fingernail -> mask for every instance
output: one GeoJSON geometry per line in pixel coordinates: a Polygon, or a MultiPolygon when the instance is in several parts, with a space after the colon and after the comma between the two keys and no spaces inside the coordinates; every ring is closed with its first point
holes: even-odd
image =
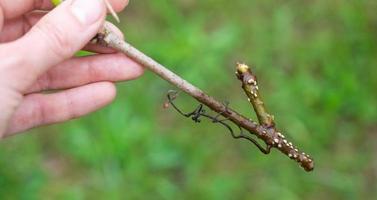
{"type": "Polygon", "coordinates": [[[87,25],[93,24],[95,22],[100,18],[104,9],[104,5],[103,0],[74,0],[73,4],[71,5],[71,9],[73,14],[82,24],[87,25]]]}

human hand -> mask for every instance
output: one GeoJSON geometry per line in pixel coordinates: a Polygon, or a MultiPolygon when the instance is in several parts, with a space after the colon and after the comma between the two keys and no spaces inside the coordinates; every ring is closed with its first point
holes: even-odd
{"type": "MultiPolygon", "coordinates": [[[[49,13],[37,11],[38,12],[30,12],[34,10],[48,10],[54,8],[49,0],[26,0],[18,3],[13,0],[0,0],[0,137],[4,137],[30,129],[37,126],[65,121],[85,115],[98,109],[108,104],[114,99],[116,91],[113,82],[134,79],[141,75],[144,69],[125,56],[115,53],[111,50],[93,45],[86,45],[95,35],[103,24],[106,13],[106,7],[102,0],[67,0],[49,13]],[[78,58],[72,58],[76,52],[85,47],[86,50],[105,54],[78,58]],[[47,90],[61,90],[54,93],[42,93],[47,90]]],[[[127,4],[129,0],[109,0],[116,11],[122,10],[127,4]]]]}

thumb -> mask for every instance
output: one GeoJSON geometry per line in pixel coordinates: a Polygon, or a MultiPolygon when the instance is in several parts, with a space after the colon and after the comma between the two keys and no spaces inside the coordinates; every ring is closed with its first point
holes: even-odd
{"type": "Polygon", "coordinates": [[[99,30],[104,21],[106,13],[106,9],[103,0],[67,0],[40,20],[24,37],[16,41],[12,44],[16,49],[18,55],[22,56],[22,64],[18,67],[23,68],[18,71],[26,73],[30,78],[30,75],[36,77],[40,75],[50,67],[55,65],[71,57],[79,50],[84,47],[99,30]]]}

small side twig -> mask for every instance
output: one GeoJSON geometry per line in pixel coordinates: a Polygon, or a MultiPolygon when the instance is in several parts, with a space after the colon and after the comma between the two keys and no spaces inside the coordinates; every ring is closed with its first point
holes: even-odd
{"type": "Polygon", "coordinates": [[[244,91],[248,97],[248,100],[252,105],[257,116],[259,123],[267,128],[276,126],[275,125],[274,121],[274,117],[268,113],[262,100],[261,96],[259,92],[259,88],[256,76],[252,73],[248,65],[238,63],[237,65],[237,69],[236,74],[238,78],[242,83],[242,87],[244,91]]]}
{"type": "Polygon", "coordinates": [[[242,64],[238,63],[237,66],[236,77],[241,81],[243,90],[248,97],[248,101],[252,104],[254,110],[258,118],[260,125],[264,127],[268,130],[277,133],[278,137],[274,138],[273,146],[278,149],[282,152],[286,152],[290,158],[295,160],[300,163],[305,162],[313,162],[309,155],[307,155],[304,153],[300,153],[296,147],[292,143],[287,141],[284,135],[277,131],[274,120],[274,116],[268,113],[265,107],[265,105],[261,97],[259,90],[258,82],[256,76],[252,72],[249,66],[242,64]]]}
{"type": "Polygon", "coordinates": [[[314,168],[314,162],[309,156],[304,153],[298,151],[291,143],[286,140],[282,134],[274,129],[270,129],[260,125],[247,118],[221,103],[201,90],[166,68],[134,47],[123,40],[114,33],[105,25],[101,31],[98,34],[99,43],[115,49],[123,53],[129,57],[147,68],[165,80],[174,85],[200,102],[208,107],[215,112],[220,114],[231,121],[238,126],[243,128],[265,142],[268,148],[274,147],[281,151],[284,154],[298,162],[306,171],[312,171],[314,168]]]}

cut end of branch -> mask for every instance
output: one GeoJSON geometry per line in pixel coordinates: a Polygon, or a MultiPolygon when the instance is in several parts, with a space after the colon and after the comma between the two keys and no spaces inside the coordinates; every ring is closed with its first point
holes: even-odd
{"type": "Polygon", "coordinates": [[[314,170],[314,162],[312,161],[308,162],[310,161],[306,162],[302,162],[302,166],[305,170],[305,171],[309,172],[314,170]]]}

